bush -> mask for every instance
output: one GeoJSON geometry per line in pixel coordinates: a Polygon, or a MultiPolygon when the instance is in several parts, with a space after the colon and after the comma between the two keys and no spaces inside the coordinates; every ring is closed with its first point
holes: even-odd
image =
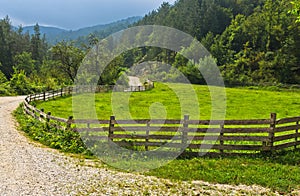
{"type": "Polygon", "coordinates": [[[21,106],[14,112],[14,116],[15,116],[19,124],[21,130],[25,132],[30,138],[52,148],[58,149],[64,152],[83,154],[88,155],[92,154],[87,150],[78,133],[71,130],[62,130],[55,128],[49,126],[49,124],[41,122],[24,114],[21,106]]]}
{"type": "Polygon", "coordinates": [[[16,71],[15,69],[15,72],[12,77],[10,81],[10,86],[13,92],[19,95],[24,95],[28,94],[33,93],[33,90],[30,83],[29,82],[28,78],[26,76],[24,71],[16,71]]]}

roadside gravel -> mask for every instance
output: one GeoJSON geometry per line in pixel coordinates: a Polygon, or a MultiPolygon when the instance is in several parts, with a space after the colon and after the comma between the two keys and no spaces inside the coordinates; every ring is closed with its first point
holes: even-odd
{"type": "Polygon", "coordinates": [[[84,160],[67,156],[54,150],[43,147],[30,141],[20,132],[16,130],[16,126],[11,113],[22,101],[25,97],[0,97],[0,195],[100,195],[278,195],[269,190],[258,186],[247,186],[241,185],[237,186],[214,184],[210,184],[202,181],[186,182],[174,182],[167,180],[136,174],[119,172],[110,170],[104,167],[99,168],[90,166],[96,164],[89,160],[84,160]]]}

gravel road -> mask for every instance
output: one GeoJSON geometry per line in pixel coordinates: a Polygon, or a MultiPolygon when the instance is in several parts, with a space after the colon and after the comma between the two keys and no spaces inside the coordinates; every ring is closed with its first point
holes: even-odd
{"type": "Polygon", "coordinates": [[[93,161],[84,160],[70,157],[51,149],[46,148],[30,141],[20,132],[16,130],[16,126],[11,113],[20,103],[25,97],[0,97],[0,176],[0,195],[10,195],[14,196],[21,195],[275,195],[270,190],[257,186],[246,186],[242,185],[236,186],[215,184],[211,184],[200,181],[190,182],[172,182],[167,180],[135,174],[124,173],[110,170],[104,167],[98,168],[90,165],[96,165],[93,161]]]}

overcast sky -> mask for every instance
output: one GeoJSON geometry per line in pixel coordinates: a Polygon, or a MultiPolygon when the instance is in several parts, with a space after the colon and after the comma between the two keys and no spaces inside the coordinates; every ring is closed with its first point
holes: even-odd
{"type": "Polygon", "coordinates": [[[143,16],[154,9],[156,9],[160,6],[162,2],[170,2],[172,5],[176,0],[0,0],[0,17],[2,18],[7,15],[8,15],[15,26],[22,24],[23,26],[30,25],[37,23],[41,25],[54,26],[73,30],[84,27],[100,24],[104,24],[129,17],[134,16],[143,16]]]}

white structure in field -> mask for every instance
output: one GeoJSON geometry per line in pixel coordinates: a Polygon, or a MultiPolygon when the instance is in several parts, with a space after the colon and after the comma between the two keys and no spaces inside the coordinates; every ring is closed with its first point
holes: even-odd
{"type": "Polygon", "coordinates": [[[124,91],[127,91],[131,92],[138,91],[145,91],[145,86],[141,83],[139,78],[137,77],[132,76],[128,76],[128,80],[129,88],[124,91]]]}

